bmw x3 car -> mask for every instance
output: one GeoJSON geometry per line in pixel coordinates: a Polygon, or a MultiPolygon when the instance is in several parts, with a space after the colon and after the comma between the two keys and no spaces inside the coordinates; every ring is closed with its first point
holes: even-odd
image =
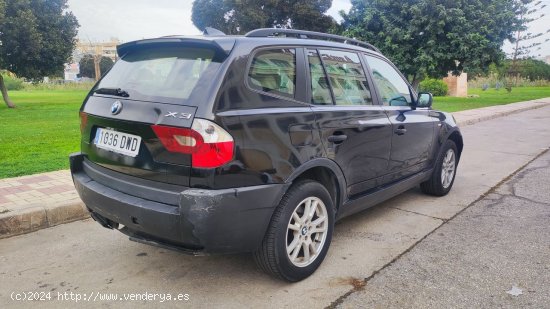
{"type": "Polygon", "coordinates": [[[242,36],[227,36],[212,30],[199,37],[174,36],[136,41],[118,46],[119,61],[92,89],[81,107],[81,152],[70,155],[71,171],[76,189],[95,220],[105,227],[119,230],[132,240],[196,255],[251,252],[261,269],[284,280],[297,281],[306,278],[318,268],[328,251],[335,222],[379,203],[418,185],[427,195],[442,196],[451,191],[463,146],[463,138],[451,114],[433,110],[431,93],[417,93],[392,63],[370,44],[345,37],[298,30],[259,29],[242,36]]]}

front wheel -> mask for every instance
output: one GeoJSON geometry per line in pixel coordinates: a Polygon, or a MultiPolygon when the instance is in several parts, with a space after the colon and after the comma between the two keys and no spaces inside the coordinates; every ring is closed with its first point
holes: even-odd
{"type": "Polygon", "coordinates": [[[444,196],[450,191],[454,183],[458,161],[458,153],[456,145],[453,141],[447,140],[443,147],[441,152],[435,164],[433,173],[430,179],[422,183],[421,184],[421,190],[427,194],[437,196],[444,196]]]}
{"type": "Polygon", "coordinates": [[[295,282],[307,278],[317,269],[325,257],[331,241],[334,222],[334,209],[332,201],[328,192],[320,183],[314,181],[306,180],[297,183],[291,187],[282,199],[273,216],[268,230],[260,247],[254,254],[255,261],[262,270],[272,275],[291,282],[295,282]]]}

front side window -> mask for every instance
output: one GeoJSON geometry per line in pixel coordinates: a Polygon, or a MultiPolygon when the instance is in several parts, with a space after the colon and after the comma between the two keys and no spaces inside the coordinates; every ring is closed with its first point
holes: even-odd
{"type": "Polygon", "coordinates": [[[272,49],[268,50],[262,50],[255,55],[248,74],[249,84],[252,88],[269,93],[294,98],[295,96],[296,74],[296,53],[295,49],[272,49]]]}
{"type": "Polygon", "coordinates": [[[333,92],[336,105],[372,105],[372,98],[365,74],[358,55],[354,53],[334,50],[320,50],[321,57],[329,78],[333,92]]]}
{"type": "Polygon", "coordinates": [[[408,84],[405,81],[392,65],[385,61],[379,58],[366,55],[365,56],[370,67],[373,75],[374,82],[378,90],[382,100],[383,105],[390,106],[409,106],[412,101],[408,84]]]}

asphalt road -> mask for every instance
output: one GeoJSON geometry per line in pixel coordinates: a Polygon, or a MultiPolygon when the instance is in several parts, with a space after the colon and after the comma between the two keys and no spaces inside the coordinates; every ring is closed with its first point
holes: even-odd
{"type": "Polygon", "coordinates": [[[340,300],[337,307],[344,308],[550,308],[550,152],[547,152],[499,188],[436,230],[410,251],[366,282],[365,287],[340,300]]]}
{"type": "MultiPolygon", "coordinates": [[[[465,150],[459,166],[455,186],[447,197],[435,198],[422,195],[418,189],[411,190],[370,210],[339,222],[336,227],[331,248],[322,266],[312,277],[294,285],[274,280],[258,271],[249,255],[192,257],[127,241],[126,237],[118,232],[107,230],[90,220],[63,225],[29,234],[0,240],[0,308],[23,307],[29,308],[38,306],[53,308],[74,306],[78,294],[80,298],[78,305],[84,307],[122,307],[133,308],[142,305],[159,305],[160,297],[169,292],[172,298],[180,296],[189,300],[165,301],[163,307],[187,306],[200,307],[221,306],[235,308],[244,306],[301,308],[306,307],[325,307],[349,294],[349,301],[363,290],[364,279],[383,269],[417,244],[430,233],[461,211],[550,146],[550,107],[537,109],[464,127],[465,150]],[[144,293],[157,293],[156,300],[141,301],[119,300],[98,300],[115,293],[120,297],[149,297],[144,293]],[[19,301],[11,299],[26,296],[50,296],[51,300],[37,301],[19,301]]],[[[480,251],[474,248],[473,252],[465,251],[464,255],[480,251]]]]}

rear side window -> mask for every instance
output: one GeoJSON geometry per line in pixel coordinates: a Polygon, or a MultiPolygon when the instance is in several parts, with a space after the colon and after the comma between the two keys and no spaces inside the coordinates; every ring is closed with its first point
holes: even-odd
{"type": "Polygon", "coordinates": [[[171,47],[144,48],[131,52],[120,59],[100,82],[96,88],[119,88],[127,92],[130,99],[147,100],[174,101],[174,99],[181,101],[189,98],[203,76],[208,72],[216,71],[219,67],[219,63],[213,61],[215,51],[205,48],[171,47]]]}
{"type": "Polygon", "coordinates": [[[328,75],[333,92],[336,105],[372,105],[373,103],[371,94],[363,68],[358,55],[354,53],[334,50],[320,50],[321,57],[328,75]]]}
{"type": "Polygon", "coordinates": [[[311,103],[318,105],[332,105],[333,102],[330,90],[329,82],[324,70],[322,63],[316,50],[308,50],[308,57],[310,73],[311,83],[311,103]]]}
{"type": "Polygon", "coordinates": [[[373,75],[374,82],[378,90],[382,100],[383,105],[396,106],[407,106],[411,104],[412,100],[408,84],[405,81],[392,65],[385,61],[376,57],[365,55],[365,56],[370,67],[373,75]]]}
{"type": "Polygon", "coordinates": [[[263,50],[255,54],[248,75],[249,85],[255,89],[272,94],[293,98],[295,97],[296,73],[296,53],[295,49],[272,49],[268,50],[263,50]]]}

